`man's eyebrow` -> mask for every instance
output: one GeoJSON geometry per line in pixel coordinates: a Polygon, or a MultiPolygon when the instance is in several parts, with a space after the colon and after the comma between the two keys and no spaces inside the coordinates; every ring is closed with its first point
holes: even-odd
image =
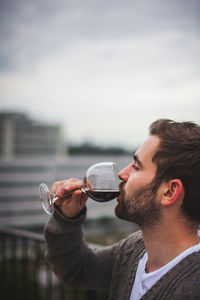
{"type": "Polygon", "coordinates": [[[135,155],[134,153],[133,158],[140,167],[142,168],[143,166],[142,162],[141,162],[136,154],[135,155]]]}

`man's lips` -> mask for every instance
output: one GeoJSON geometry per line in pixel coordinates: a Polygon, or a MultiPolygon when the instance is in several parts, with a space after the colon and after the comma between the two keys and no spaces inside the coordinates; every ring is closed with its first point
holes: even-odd
{"type": "Polygon", "coordinates": [[[121,192],[117,197],[117,201],[120,202],[118,200],[122,199],[121,198],[121,192]]]}
{"type": "Polygon", "coordinates": [[[119,204],[119,201],[121,201],[123,192],[123,188],[125,183],[123,182],[122,181],[119,185],[119,191],[120,193],[117,198],[119,204]]]}
{"type": "Polygon", "coordinates": [[[122,190],[119,190],[120,193],[119,194],[117,197],[117,201],[118,203],[122,201],[121,198],[122,200],[122,190]]]}

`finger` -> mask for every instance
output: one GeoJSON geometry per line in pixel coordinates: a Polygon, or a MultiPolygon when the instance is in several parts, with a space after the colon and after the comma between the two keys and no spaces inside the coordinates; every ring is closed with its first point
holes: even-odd
{"type": "Polygon", "coordinates": [[[72,191],[73,189],[80,188],[78,187],[82,184],[80,183],[80,185],[75,183],[78,182],[82,182],[80,180],[73,178],[66,180],[58,181],[54,183],[53,183],[51,191],[57,195],[58,196],[60,196],[66,191],[64,190],[68,191],[72,191]],[[76,185],[73,185],[74,184],[76,185]]]}
{"type": "Polygon", "coordinates": [[[82,209],[86,204],[87,198],[88,200],[88,195],[79,190],[77,190],[73,192],[72,196],[72,200],[71,200],[74,204],[75,205],[79,206],[82,209]]]}
{"type": "Polygon", "coordinates": [[[63,202],[66,202],[66,204],[70,202],[70,198],[64,197],[66,198],[57,198],[55,201],[56,206],[61,206],[63,202]]]}
{"type": "MultiPolygon", "coordinates": [[[[83,194],[81,190],[73,189],[73,190],[66,192],[61,192],[61,195],[59,195],[59,190],[56,194],[57,198],[58,197],[55,202],[55,203],[57,206],[61,206],[64,201],[66,201],[65,205],[66,204],[69,204],[70,202],[74,202],[74,205],[79,205],[79,200],[80,198],[82,202],[82,193],[83,194]]],[[[83,199],[87,199],[87,197],[83,198],[83,199]]]]}
{"type": "Polygon", "coordinates": [[[62,203],[62,199],[58,198],[57,198],[55,202],[56,207],[57,206],[60,206],[62,203]]]}
{"type": "Polygon", "coordinates": [[[66,213],[66,215],[70,216],[74,216],[78,214],[83,208],[85,205],[85,201],[83,201],[82,197],[82,193],[79,191],[75,191],[77,192],[74,192],[72,197],[67,201],[68,200],[64,200],[62,201],[60,206],[61,210],[62,211],[66,213]]]}
{"type": "Polygon", "coordinates": [[[71,197],[63,197],[58,199],[58,203],[61,211],[65,216],[70,217],[75,217],[85,206],[88,196],[85,194],[80,190],[75,190],[77,191],[72,192],[70,196],[71,197]]]}
{"type": "Polygon", "coordinates": [[[62,192],[64,194],[69,192],[73,192],[75,190],[79,190],[79,189],[81,190],[82,185],[83,187],[83,181],[79,180],[73,181],[75,180],[70,180],[66,182],[60,187],[60,192],[62,192]]]}
{"type": "Polygon", "coordinates": [[[60,188],[66,180],[62,180],[64,181],[58,181],[53,183],[52,188],[53,189],[51,189],[53,193],[56,193],[60,188]]]}

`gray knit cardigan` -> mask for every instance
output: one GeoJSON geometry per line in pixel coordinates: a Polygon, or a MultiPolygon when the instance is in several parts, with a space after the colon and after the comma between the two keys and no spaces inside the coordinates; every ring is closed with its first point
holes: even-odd
{"type": "MultiPolygon", "coordinates": [[[[70,287],[76,287],[97,290],[109,291],[109,300],[129,300],[139,260],[145,252],[145,248],[142,233],[139,231],[131,235],[112,246],[106,247],[100,250],[93,250],[87,246],[83,238],[81,227],[85,217],[85,210],[77,219],[66,219],[56,208],[45,229],[46,249],[46,257],[57,276],[65,282],[70,287]]],[[[154,299],[159,300],[167,299],[172,300],[200,300],[200,252],[196,252],[188,256],[162,277],[156,283],[141,299],[146,300],[154,299]]]]}

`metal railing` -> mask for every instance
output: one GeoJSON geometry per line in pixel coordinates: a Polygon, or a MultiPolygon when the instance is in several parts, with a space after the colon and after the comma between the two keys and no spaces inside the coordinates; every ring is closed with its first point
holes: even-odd
{"type": "Polygon", "coordinates": [[[0,294],[2,300],[22,300],[80,300],[106,300],[108,297],[107,293],[92,291],[66,288],[64,284],[60,281],[56,277],[49,267],[44,257],[44,237],[40,234],[20,230],[7,228],[0,228],[0,294]]]}

